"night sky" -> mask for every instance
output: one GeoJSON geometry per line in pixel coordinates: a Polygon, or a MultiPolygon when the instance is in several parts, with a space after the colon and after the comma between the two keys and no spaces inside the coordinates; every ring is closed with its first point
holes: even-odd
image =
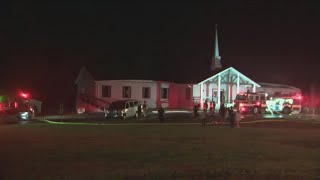
{"type": "Polygon", "coordinates": [[[214,27],[218,23],[220,53],[223,67],[233,66],[241,72],[257,82],[283,83],[305,89],[312,83],[319,83],[320,31],[320,5],[314,4],[271,3],[267,1],[249,1],[242,3],[226,0],[220,3],[159,3],[148,3],[141,1],[137,3],[113,2],[107,1],[103,3],[67,2],[59,3],[54,1],[43,3],[39,1],[23,1],[15,0],[8,3],[0,3],[0,58],[1,62],[0,85],[1,89],[25,89],[31,92],[33,96],[47,103],[57,103],[62,101],[68,104],[72,104],[75,87],[74,82],[81,67],[86,66],[98,78],[131,78],[163,80],[178,82],[189,82],[202,77],[210,71],[210,66],[214,48],[214,27]]]}

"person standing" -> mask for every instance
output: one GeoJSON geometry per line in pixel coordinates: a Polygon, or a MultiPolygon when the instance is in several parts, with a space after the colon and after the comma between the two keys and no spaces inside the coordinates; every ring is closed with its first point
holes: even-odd
{"type": "Polygon", "coordinates": [[[208,103],[208,102],[206,99],[203,105],[203,109],[205,117],[206,119],[207,117],[208,103]]]}
{"type": "Polygon", "coordinates": [[[233,128],[234,128],[235,122],[235,114],[232,107],[231,106],[228,110],[228,119],[230,123],[230,127],[233,128]]]}
{"type": "Polygon", "coordinates": [[[235,119],[236,127],[239,128],[240,128],[241,115],[239,111],[237,110],[236,109],[235,115],[235,119]]]}
{"type": "Polygon", "coordinates": [[[142,117],[141,116],[142,108],[142,106],[139,102],[137,113],[138,111],[138,118],[142,117]]]}
{"type": "Polygon", "coordinates": [[[144,118],[147,114],[147,104],[145,100],[142,108],[143,110],[144,118]]]}
{"type": "Polygon", "coordinates": [[[193,119],[197,119],[198,117],[198,111],[199,107],[198,104],[195,104],[193,108],[193,114],[194,112],[193,117],[193,119]]]}
{"type": "Polygon", "coordinates": [[[220,104],[219,114],[220,118],[220,121],[222,124],[225,118],[225,108],[223,103],[220,104]]]}
{"type": "Polygon", "coordinates": [[[160,108],[158,110],[158,115],[160,122],[160,123],[164,123],[164,110],[161,105],[160,108]]]}

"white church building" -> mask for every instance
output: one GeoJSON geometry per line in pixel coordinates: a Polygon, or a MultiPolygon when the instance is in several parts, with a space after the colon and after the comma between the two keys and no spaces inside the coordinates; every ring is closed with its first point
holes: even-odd
{"type": "Polygon", "coordinates": [[[216,29],[215,38],[215,50],[214,57],[212,61],[211,70],[218,73],[214,74],[200,82],[185,84],[170,82],[151,80],[134,80],[130,79],[118,80],[97,80],[84,66],[80,71],[76,80],[77,90],[76,108],[91,112],[101,111],[108,106],[111,102],[116,100],[133,99],[138,100],[142,102],[146,101],[150,108],[157,108],[161,106],[164,108],[191,108],[198,103],[202,105],[205,100],[214,101],[217,105],[218,108],[220,103],[229,104],[233,104],[237,94],[244,93],[248,91],[253,92],[265,92],[272,95],[275,94],[286,94],[290,95],[297,94],[301,94],[301,90],[297,88],[285,85],[266,83],[257,83],[233,67],[230,67],[223,69],[221,63],[221,57],[219,56],[218,43],[218,35],[216,29]]]}

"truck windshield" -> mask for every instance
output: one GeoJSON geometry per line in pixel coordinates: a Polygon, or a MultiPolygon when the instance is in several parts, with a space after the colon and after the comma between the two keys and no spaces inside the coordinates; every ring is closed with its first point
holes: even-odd
{"type": "Polygon", "coordinates": [[[247,96],[245,95],[237,95],[236,98],[236,100],[246,100],[247,98],[247,96]]]}

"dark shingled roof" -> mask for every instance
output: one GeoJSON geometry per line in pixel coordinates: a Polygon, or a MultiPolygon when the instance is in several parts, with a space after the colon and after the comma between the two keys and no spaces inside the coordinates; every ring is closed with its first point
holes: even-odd
{"type": "Polygon", "coordinates": [[[208,71],[197,72],[197,69],[193,72],[187,72],[182,70],[176,73],[179,73],[179,77],[175,76],[173,77],[168,74],[159,74],[153,73],[147,74],[144,72],[137,72],[133,70],[129,72],[125,72],[113,73],[107,67],[103,70],[94,70],[98,68],[95,68],[90,66],[86,66],[86,68],[91,74],[94,78],[96,80],[124,80],[122,79],[131,80],[147,80],[164,81],[176,83],[181,83],[185,84],[189,83],[193,83],[195,84],[200,82],[207,78],[212,76],[226,69],[228,68],[226,68],[218,69],[212,72],[208,70],[208,71]]]}
{"type": "MultiPolygon", "coordinates": [[[[177,72],[179,76],[175,76],[173,77],[168,74],[160,74],[154,73],[146,74],[146,72],[138,72],[134,70],[128,72],[124,72],[114,73],[107,67],[103,70],[95,70],[94,66],[93,65],[89,66],[86,66],[86,68],[91,74],[94,78],[96,80],[130,80],[145,80],[164,81],[176,83],[191,84],[196,84],[226,69],[231,68],[229,67],[218,69],[214,71],[213,72],[209,70],[205,71],[201,71],[201,69],[196,69],[192,72],[182,71],[184,70],[179,70],[179,72],[177,72]]],[[[252,75],[248,75],[247,73],[243,73],[244,75],[249,77],[251,79],[256,82],[252,75]]]]}

